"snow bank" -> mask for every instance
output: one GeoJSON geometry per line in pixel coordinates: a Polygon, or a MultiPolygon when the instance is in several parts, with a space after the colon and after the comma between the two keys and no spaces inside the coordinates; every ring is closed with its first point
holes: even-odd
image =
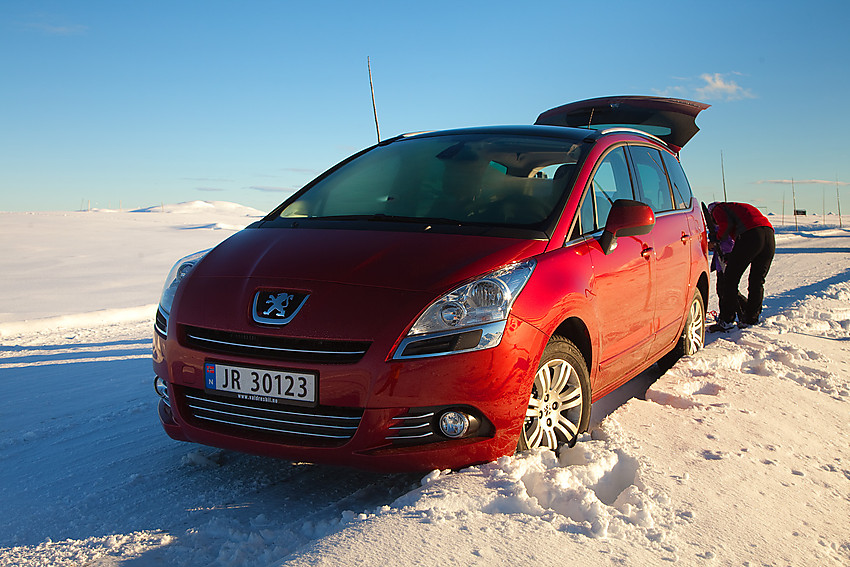
{"type": "Polygon", "coordinates": [[[48,540],[34,547],[15,547],[0,551],[0,564],[11,566],[36,565],[51,566],[97,566],[116,565],[120,562],[137,558],[149,549],[170,544],[174,538],[163,533],[137,532],[133,534],[92,537],[79,541],[70,539],[56,542],[48,540]]]}

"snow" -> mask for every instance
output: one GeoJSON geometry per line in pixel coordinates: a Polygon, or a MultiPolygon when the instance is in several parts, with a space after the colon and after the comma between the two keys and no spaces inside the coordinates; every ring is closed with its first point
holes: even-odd
{"type": "Polygon", "coordinates": [[[138,307],[156,304],[168,270],[179,257],[211,246],[265,215],[260,211],[231,203],[196,201],[174,205],[164,205],[127,212],[100,210],[76,212],[0,213],[0,241],[3,245],[2,267],[3,275],[0,285],[0,331],[33,330],[33,324],[49,327],[55,323],[71,326],[88,326],[90,321],[108,323],[122,317],[126,320],[138,319],[138,307]],[[71,320],[58,320],[63,316],[70,316],[71,320]]]}
{"type": "Polygon", "coordinates": [[[0,383],[6,396],[0,408],[0,565],[182,566],[423,565],[658,565],[850,565],[850,367],[850,230],[838,229],[836,216],[778,228],[778,253],[768,279],[763,324],[707,338],[707,347],[664,373],[648,372],[594,406],[593,427],[572,450],[528,452],[459,471],[433,471],[427,474],[380,474],[249,456],[169,440],[158,424],[150,361],[150,337],[155,306],[167,271],[179,257],[212,246],[263,214],[231,203],[195,202],[130,211],[90,211],[74,213],[0,213],[0,383]]]}

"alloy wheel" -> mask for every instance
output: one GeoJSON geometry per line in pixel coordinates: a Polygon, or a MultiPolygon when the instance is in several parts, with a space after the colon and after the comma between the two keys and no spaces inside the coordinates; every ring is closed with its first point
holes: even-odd
{"type": "Polygon", "coordinates": [[[574,444],[579,432],[584,404],[581,381],[574,366],[567,360],[556,358],[544,363],[536,373],[524,424],[523,435],[526,448],[546,447],[554,450],[561,444],[574,444]]]}

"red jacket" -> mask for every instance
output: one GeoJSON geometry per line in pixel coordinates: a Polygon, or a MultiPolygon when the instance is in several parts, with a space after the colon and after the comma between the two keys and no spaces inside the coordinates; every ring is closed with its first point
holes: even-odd
{"type": "Polygon", "coordinates": [[[712,209],[711,214],[717,225],[717,233],[719,240],[729,236],[735,239],[748,230],[758,227],[773,227],[768,219],[755,207],[746,203],[726,202],[717,202],[712,209]]]}

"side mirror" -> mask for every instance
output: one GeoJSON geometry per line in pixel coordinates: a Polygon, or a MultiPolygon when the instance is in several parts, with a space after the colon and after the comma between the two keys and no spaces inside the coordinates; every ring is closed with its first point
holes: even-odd
{"type": "Polygon", "coordinates": [[[607,255],[611,253],[616,246],[617,238],[623,236],[634,236],[648,234],[655,225],[655,214],[649,206],[641,202],[632,200],[618,199],[614,203],[609,215],[603,232],[600,238],[600,242],[603,252],[607,255]]]}

